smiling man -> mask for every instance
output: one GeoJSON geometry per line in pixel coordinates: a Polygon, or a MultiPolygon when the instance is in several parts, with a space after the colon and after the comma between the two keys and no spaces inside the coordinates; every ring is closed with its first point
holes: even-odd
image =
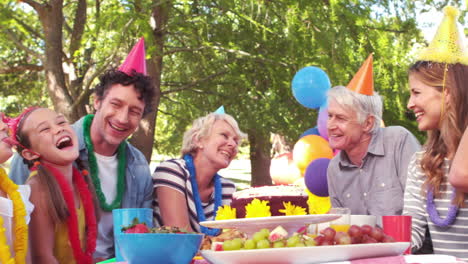
{"type": "Polygon", "coordinates": [[[408,166],[411,156],[420,149],[420,145],[416,138],[405,128],[397,126],[381,128],[382,112],[382,102],[380,96],[373,90],[372,63],[372,54],[367,60],[347,87],[339,86],[332,88],[329,92],[328,120],[327,124],[329,139],[329,143],[332,148],[342,150],[330,162],[327,173],[330,199],[333,207],[345,207],[350,208],[352,214],[376,215],[401,215],[403,207],[403,195],[405,187],[408,166]]]}
{"type": "MultiPolygon", "coordinates": [[[[100,219],[98,227],[98,235],[96,251],[94,255],[96,261],[114,257],[114,244],[112,210],[118,208],[150,208],[153,190],[149,166],[143,154],[125,140],[137,129],[142,117],[151,111],[153,98],[155,93],[153,83],[150,77],[146,76],[146,68],[143,38],[141,39],[132,50],[124,63],[117,69],[109,70],[102,75],[94,91],[94,102],[95,114],[83,117],[72,125],[77,134],[81,160],[89,169],[100,207],[100,219]]],[[[10,176],[15,182],[24,183],[29,172],[20,159],[13,159],[11,167],[10,176]]]]}

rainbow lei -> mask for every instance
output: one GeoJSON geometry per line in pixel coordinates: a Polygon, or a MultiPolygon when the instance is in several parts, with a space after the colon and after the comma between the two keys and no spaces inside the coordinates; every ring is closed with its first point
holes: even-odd
{"type": "Polygon", "coordinates": [[[28,227],[25,220],[26,210],[20,194],[18,191],[18,186],[11,181],[6,174],[2,167],[0,169],[0,189],[6,192],[13,203],[14,211],[13,209],[14,230],[15,238],[13,244],[15,253],[14,260],[11,256],[10,251],[5,234],[5,229],[3,226],[3,218],[0,216],[0,262],[8,264],[24,264],[26,258],[28,242],[28,227]]]}
{"type": "Polygon", "coordinates": [[[68,233],[70,244],[72,248],[74,257],[78,264],[89,264],[93,263],[93,254],[96,248],[97,230],[97,226],[93,201],[88,186],[83,177],[77,169],[73,166],[73,181],[77,188],[84,208],[86,225],[87,230],[86,237],[86,250],[82,250],[79,236],[78,225],[78,219],[74,199],[73,190],[66,180],[62,173],[54,167],[43,164],[43,166],[50,170],[56,179],[59,185],[70,215],[67,220],[68,233]]]}

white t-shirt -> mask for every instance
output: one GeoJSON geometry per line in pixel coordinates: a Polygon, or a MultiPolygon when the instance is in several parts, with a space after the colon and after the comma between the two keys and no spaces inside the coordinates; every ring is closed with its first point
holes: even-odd
{"type": "MultiPolygon", "coordinates": [[[[106,199],[106,203],[111,204],[115,199],[117,191],[117,174],[118,162],[117,155],[111,156],[104,156],[94,153],[95,154],[98,166],[98,176],[100,180],[101,189],[106,199]]],[[[96,258],[109,258],[113,256],[114,250],[113,223],[112,212],[107,212],[100,210],[100,220],[98,226],[98,233],[96,249],[94,256],[96,258]]]]}
{"type": "MultiPolygon", "coordinates": [[[[14,209],[12,200],[4,197],[0,197],[0,215],[3,219],[3,226],[5,229],[5,234],[7,238],[7,242],[10,246],[10,250],[13,250],[12,243],[12,227],[13,211],[14,209]]],[[[29,185],[18,185],[18,191],[19,191],[26,209],[26,223],[29,224],[31,214],[35,206],[29,201],[30,193],[31,195],[31,190],[29,185]]]]}

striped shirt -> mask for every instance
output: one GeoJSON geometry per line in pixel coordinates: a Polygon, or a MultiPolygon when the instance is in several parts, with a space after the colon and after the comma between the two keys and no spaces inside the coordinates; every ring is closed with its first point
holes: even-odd
{"type": "MultiPolygon", "coordinates": [[[[426,209],[426,196],[421,194],[421,189],[425,179],[425,175],[421,168],[420,163],[422,158],[423,152],[417,152],[413,157],[409,165],[408,174],[404,199],[404,207],[403,214],[412,216],[412,250],[419,249],[422,245],[426,228],[429,228],[434,250],[434,254],[442,254],[451,255],[468,262],[468,199],[465,195],[465,208],[460,208],[454,223],[447,227],[440,227],[434,224],[430,219],[426,209]]],[[[446,158],[444,166],[445,177],[441,187],[441,198],[434,198],[434,202],[437,210],[441,218],[445,219],[451,202],[452,189],[447,179],[450,166],[450,161],[446,158]]]]}
{"type": "MultiPolygon", "coordinates": [[[[192,186],[190,180],[190,174],[184,160],[182,159],[172,159],[161,163],[155,170],[152,176],[153,178],[153,184],[155,189],[158,187],[163,186],[171,188],[181,193],[186,197],[187,207],[189,210],[190,225],[194,231],[200,232],[200,228],[198,220],[196,208],[192,192],[192,186]]],[[[236,189],[233,182],[223,177],[220,177],[222,185],[222,205],[230,205],[233,193],[236,189]]],[[[208,203],[202,203],[206,220],[214,220],[214,191],[208,203]]],[[[155,222],[162,226],[163,222],[161,216],[157,196],[153,201],[153,205],[155,222]]]]}

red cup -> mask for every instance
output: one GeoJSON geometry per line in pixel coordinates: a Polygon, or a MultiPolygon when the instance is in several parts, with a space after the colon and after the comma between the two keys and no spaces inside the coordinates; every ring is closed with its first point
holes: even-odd
{"type": "MultiPolygon", "coordinates": [[[[396,242],[411,242],[412,228],[412,217],[404,215],[393,215],[389,216],[382,216],[382,220],[383,230],[385,234],[390,236],[394,238],[396,242]]],[[[404,253],[405,254],[410,254],[411,250],[411,245],[404,253]]]]}

